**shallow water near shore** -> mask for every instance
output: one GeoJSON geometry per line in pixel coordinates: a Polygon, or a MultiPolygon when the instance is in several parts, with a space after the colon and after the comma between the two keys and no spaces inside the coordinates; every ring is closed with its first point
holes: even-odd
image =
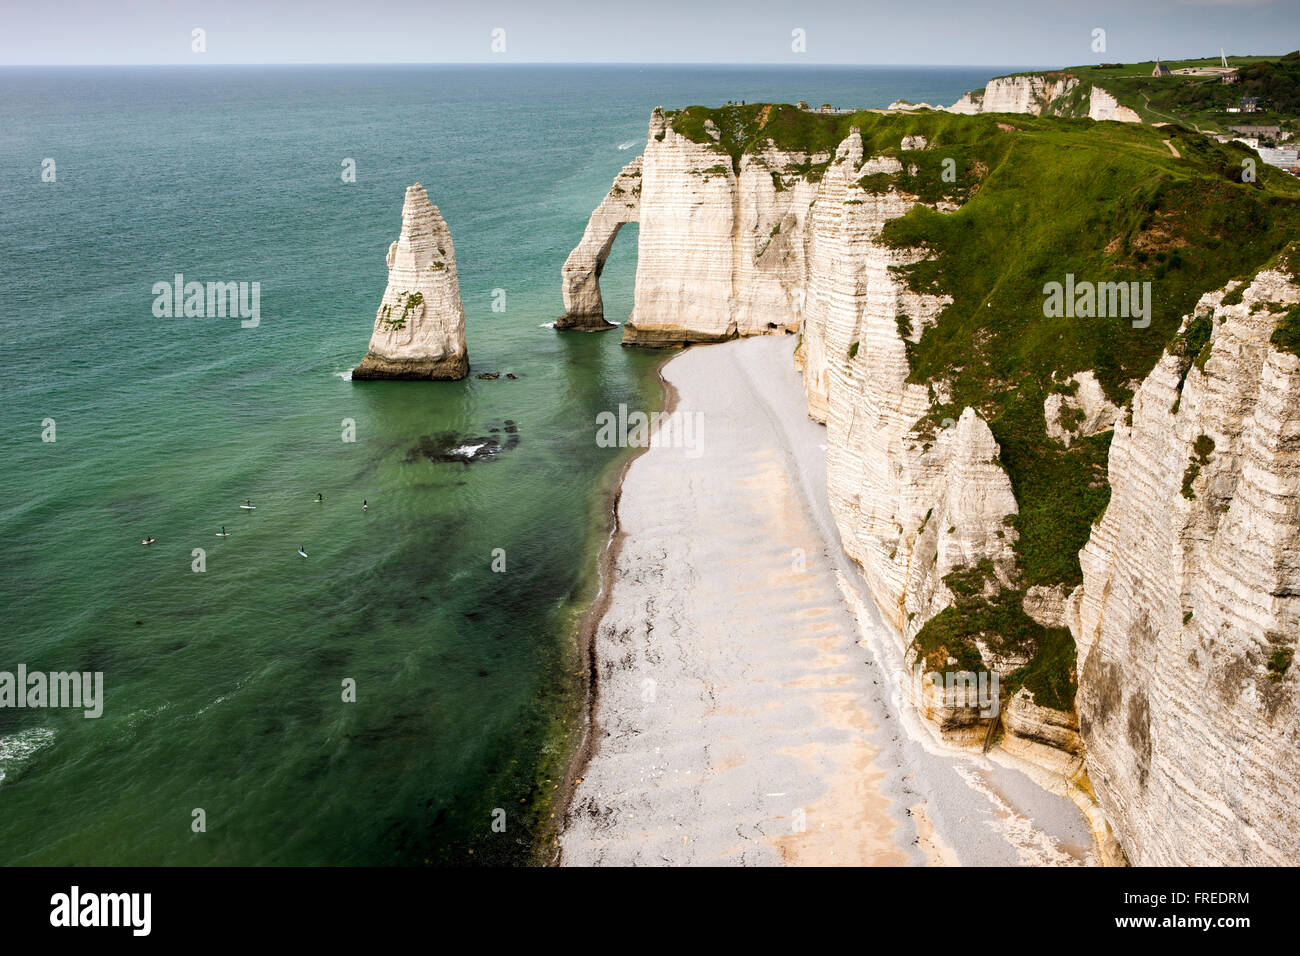
{"type": "MultiPolygon", "coordinates": [[[[103,671],[105,715],[89,721],[78,711],[0,709],[0,864],[401,864],[529,861],[553,821],[554,795],[581,723],[575,633],[610,526],[604,500],[629,450],[596,446],[595,414],[624,405],[653,412],[663,400],[654,370],[662,354],[619,348],[619,332],[558,335],[544,326],[561,312],[559,268],[619,168],[640,152],[650,108],[746,98],[882,107],[895,98],[949,102],[1002,70],[775,70],[664,67],[0,69],[0,341],[11,364],[0,435],[0,598],[6,617],[0,669],[103,671]],[[346,373],[364,354],[406,185],[422,181],[452,229],[466,314],[471,378],[457,383],[349,382],[346,373]],[[236,318],[155,318],[153,285],[181,273],[190,281],[260,282],[260,325],[243,329],[236,318]],[[426,453],[476,447],[489,438],[501,444],[469,463],[426,453]],[[340,181],[343,160],[356,160],[356,183],[340,181]],[[357,702],[341,701],[343,680],[356,680],[357,702]],[[43,158],[55,160],[56,181],[41,181],[43,158]],[[203,809],[207,832],[192,832],[193,811],[203,809]],[[492,830],[495,809],[506,810],[506,832],[492,830]],[[54,419],[56,442],[42,442],[44,420],[54,419]]],[[[602,277],[608,317],[621,322],[631,310],[636,227],[626,228],[602,277]]]]}

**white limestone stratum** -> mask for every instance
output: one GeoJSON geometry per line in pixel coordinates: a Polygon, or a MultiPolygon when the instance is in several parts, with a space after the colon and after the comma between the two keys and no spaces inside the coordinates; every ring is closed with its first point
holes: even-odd
{"type": "Polygon", "coordinates": [[[400,234],[387,253],[388,282],[376,316],[368,352],[353,373],[353,379],[463,379],[468,373],[464,311],[459,293],[456,263],[450,230],[419,182],[406,189],[400,234]]]}
{"type": "MultiPolygon", "coordinates": [[[[1300,863],[1300,831],[1291,824],[1300,801],[1300,727],[1294,707],[1297,670],[1286,666],[1300,631],[1300,359],[1268,344],[1282,312],[1300,299],[1294,277],[1266,269],[1250,280],[1237,304],[1224,304],[1225,289],[1201,299],[1215,326],[1204,368],[1168,354],[1138,387],[1130,424],[1102,394],[1092,373],[1082,373],[1044,409],[1052,436],[1062,443],[1115,428],[1109,468],[1112,498],[1081,555],[1084,582],[1069,595],[1061,588],[1030,588],[1024,610],[1045,626],[1069,626],[1078,646],[1078,715],[1040,707],[1024,689],[1004,709],[1006,750],[1070,776],[1084,770],[1130,861],[1137,863],[1300,863]]],[[[945,382],[909,383],[904,335],[914,343],[950,300],[910,291],[894,270],[926,254],[878,242],[883,225],[911,209],[918,199],[893,190],[870,194],[857,184],[866,173],[898,170],[899,158],[866,156],[856,129],[827,157],[763,149],[736,162],[716,143],[698,143],[673,131],[671,117],[655,109],[640,170],[638,262],[634,311],[623,333],[627,344],[672,345],[763,334],[799,333],[795,362],[802,373],[810,416],[826,424],[827,492],[844,549],[861,567],[876,603],[905,648],[925,623],[954,602],[943,577],[988,559],[999,587],[1015,573],[1015,531],[1005,520],[1019,509],[992,432],[976,410],[966,407],[956,420],[925,424],[929,411],[949,400],[945,382]],[[830,159],[819,182],[799,174],[797,167],[830,159]]],[[[1029,113],[1036,99],[1069,93],[1018,82],[996,90],[991,104],[1029,113]]],[[[623,213],[608,215],[608,196],[584,240],[583,262],[598,261],[623,213]]],[[[566,304],[589,301],[600,270],[566,267],[566,304]]],[[[918,710],[961,740],[973,720],[917,697],[918,710]]],[[[986,665],[1004,675],[1021,663],[981,647],[986,665]]]]}
{"type": "Polygon", "coordinates": [[[1141,122],[1140,116],[1132,109],[1122,106],[1110,92],[1092,85],[1088,90],[1086,112],[1083,107],[1083,98],[1075,93],[1081,85],[1079,78],[1069,73],[1040,75],[1018,75],[991,79],[984,90],[967,93],[946,111],[961,114],[992,113],[1018,113],[1040,115],[1086,116],[1097,121],[1141,122]]]}

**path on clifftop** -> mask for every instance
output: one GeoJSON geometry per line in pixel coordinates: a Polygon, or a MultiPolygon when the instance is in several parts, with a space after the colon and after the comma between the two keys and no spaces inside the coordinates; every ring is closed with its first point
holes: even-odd
{"type": "MultiPolygon", "coordinates": [[[[1155,114],[1164,117],[1176,125],[1182,125],[1191,121],[1186,119],[1182,119],[1154,108],[1150,106],[1149,98],[1146,93],[1141,93],[1146,109],[1155,114]]],[[[1198,133],[1203,132],[1195,122],[1190,123],[1198,133]]]]}

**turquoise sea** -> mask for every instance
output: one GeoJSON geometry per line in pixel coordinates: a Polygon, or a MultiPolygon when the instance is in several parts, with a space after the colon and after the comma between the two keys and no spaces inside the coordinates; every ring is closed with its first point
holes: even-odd
{"type": "MultiPolygon", "coordinates": [[[[0,344],[9,370],[0,407],[0,671],[102,671],[106,688],[101,719],[66,710],[0,708],[0,864],[391,864],[524,862],[543,859],[559,783],[581,724],[576,623],[595,593],[597,561],[611,528],[606,498],[628,452],[595,446],[595,414],[622,404],[654,411],[662,400],[654,369],[663,355],[620,348],[618,332],[557,334],[543,326],[561,314],[560,267],[619,168],[641,151],[650,108],[745,99],[884,106],[897,97],[947,103],[1010,68],[407,67],[0,68],[0,344]],[[422,181],[452,229],[467,320],[471,378],[457,383],[352,383],[343,376],[365,353],[407,184],[422,181]],[[155,318],[153,286],[180,273],[188,280],[260,282],[261,325],[244,329],[237,318],[155,318]],[[436,442],[515,434],[519,444],[474,464],[432,461],[418,451],[426,435],[436,442]],[[343,160],[355,160],[356,183],[341,181],[343,160]],[[342,701],[344,680],[356,681],[357,701],[342,701]],[[343,442],[344,418],[355,421],[356,441],[343,442]],[[505,572],[493,571],[494,549],[505,551],[505,572]],[[194,810],[204,810],[206,832],[193,831],[194,810]]],[[[608,318],[621,322],[631,310],[636,230],[621,233],[603,278],[608,318]]]]}

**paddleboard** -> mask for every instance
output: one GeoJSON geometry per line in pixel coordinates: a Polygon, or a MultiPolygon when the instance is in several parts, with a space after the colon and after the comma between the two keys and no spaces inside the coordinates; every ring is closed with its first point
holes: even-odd
{"type": "Polygon", "coordinates": [[[241,505],[240,508],[244,510],[256,510],[256,506],[246,505],[241,505]]]}
{"type": "Polygon", "coordinates": [[[308,556],[305,552],[300,549],[296,552],[299,555],[305,558],[309,557],[308,556]]]}
{"type": "Polygon", "coordinates": [[[226,533],[224,534],[220,533],[216,533],[215,536],[222,537],[230,536],[231,533],[226,533]]]}
{"type": "Polygon", "coordinates": [[[146,546],[150,545],[156,541],[156,539],[141,540],[141,545],[146,546]]]}

